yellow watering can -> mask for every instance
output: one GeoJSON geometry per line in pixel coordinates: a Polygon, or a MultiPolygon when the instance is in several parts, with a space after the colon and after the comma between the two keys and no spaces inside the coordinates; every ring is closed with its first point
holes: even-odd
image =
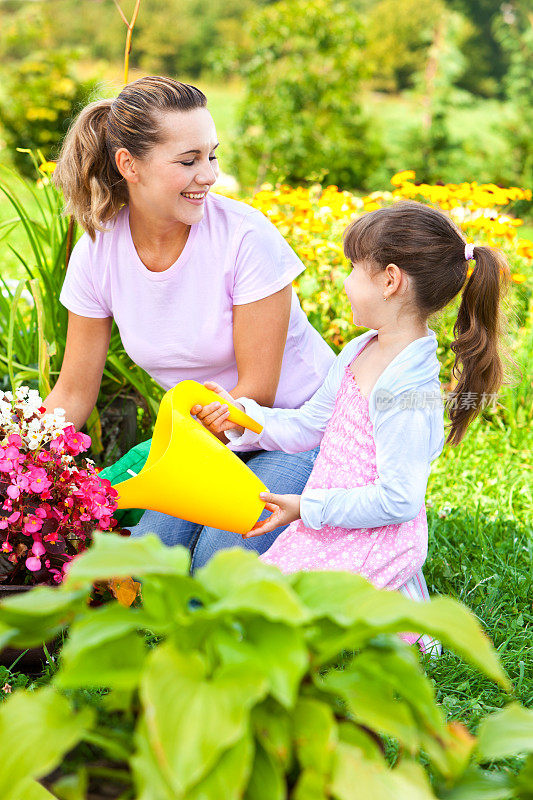
{"type": "MultiPolygon", "coordinates": [[[[220,396],[195,381],[185,380],[164,394],[158,414],[147,461],[139,474],[114,486],[119,495],[118,508],[138,508],[154,510],[204,525],[242,534],[250,530],[258,519],[265,506],[258,493],[269,490],[240,459],[189,413],[193,405],[206,405],[216,400],[221,401],[220,396]]],[[[257,433],[261,432],[262,426],[231,403],[227,403],[230,420],[257,433]]]]}

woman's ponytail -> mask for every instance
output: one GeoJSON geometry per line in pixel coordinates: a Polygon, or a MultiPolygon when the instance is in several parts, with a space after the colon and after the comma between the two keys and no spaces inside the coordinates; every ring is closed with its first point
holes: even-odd
{"type": "Polygon", "coordinates": [[[63,190],[65,202],[65,213],[72,214],[93,240],[96,230],[105,230],[105,223],[114,217],[121,207],[128,199],[127,187],[124,180],[116,168],[109,151],[107,126],[112,100],[104,99],[90,104],[83,109],[70,128],[65,138],[54,174],[54,183],[63,190]]]}
{"type": "Polygon", "coordinates": [[[507,268],[503,257],[490,247],[474,247],[475,266],[464,287],[454,331],[455,338],[450,347],[456,356],[452,373],[458,379],[457,385],[448,403],[448,408],[451,425],[446,442],[459,444],[468,425],[486,403],[489,396],[498,391],[503,379],[503,367],[498,348],[501,324],[500,319],[500,300],[502,276],[506,274],[507,268]]]}

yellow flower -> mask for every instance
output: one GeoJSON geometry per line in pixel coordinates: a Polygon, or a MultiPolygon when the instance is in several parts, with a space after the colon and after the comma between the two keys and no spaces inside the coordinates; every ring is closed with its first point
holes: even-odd
{"type": "Polygon", "coordinates": [[[528,278],[524,275],[519,273],[515,273],[511,275],[513,282],[518,283],[520,284],[525,282],[528,278]]]}
{"type": "Polygon", "coordinates": [[[46,161],[39,165],[39,171],[40,171],[45,174],[49,174],[53,173],[56,167],[56,162],[52,161],[46,161]]]}
{"type": "Polygon", "coordinates": [[[398,187],[407,182],[415,179],[415,172],[412,170],[405,170],[395,174],[391,179],[391,184],[398,187]]]}

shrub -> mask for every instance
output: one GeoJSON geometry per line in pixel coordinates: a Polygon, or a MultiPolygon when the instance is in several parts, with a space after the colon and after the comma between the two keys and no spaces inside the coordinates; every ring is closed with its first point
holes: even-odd
{"type": "Polygon", "coordinates": [[[246,94],[240,117],[238,137],[240,141],[233,160],[233,168],[244,185],[267,180],[280,180],[296,183],[325,179],[344,187],[363,185],[381,157],[381,147],[361,109],[358,97],[359,84],[364,73],[362,26],[353,6],[345,0],[282,0],[262,10],[253,20],[251,32],[251,52],[245,68],[246,94]]]}
{"type": "Polygon", "coordinates": [[[60,764],[70,787],[81,788],[91,776],[132,787],[123,795],[145,800],[237,800],[244,797],[248,800],[353,800],[355,786],[361,787],[361,796],[378,798],[517,797],[528,776],[486,771],[481,764],[532,750],[533,714],[515,704],[481,721],[477,740],[460,723],[447,723],[420,665],[416,651],[393,635],[405,629],[424,631],[438,637],[486,675],[509,689],[496,655],[473,615],[457,602],[443,597],[423,604],[374,588],[361,577],[349,573],[317,572],[283,576],[276,568],[260,563],[256,554],[238,549],[219,552],[206,567],[189,576],[189,554],[183,547],[165,548],[154,535],[136,541],[98,533],[92,549],[74,560],[65,583],[59,589],[35,589],[0,606],[0,626],[3,644],[27,646],[52,637],[70,623],[70,635],[51,686],[36,692],[16,691],[0,711],[0,747],[18,756],[4,765],[0,779],[3,800],[38,796],[36,778],[55,791],[52,778],[45,777],[60,764]],[[134,574],[142,579],[143,608],[126,608],[112,601],[96,610],[85,603],[92,581],[112,578],[117,572],[134,574]],[[91,708],[78,709],[87,687],[111,689],[100,701],[100,723],[94,711],[98,698],[92,697],[91,708]],[[91,756],[84,752],[83,764],[76,769],[76,751],[61,764],[68,752],[83,741],[91,744],[91,756]],[[400,744],[393,767],[386,759],[383,736],[392,737],[400,744]],[[138,631],[150,631],[160,642],[148,648],[138,631]]]}
{"type": "Polygon", "coordinates": [[[35,53],[19,61],[9,64],[3,68],[3,82],[1,112],[1,128],[7,144],[12,149],[16,166],[24,174],[33,176],[33,166],[25,154],[15,148],[39,148],[48,159],[54,157],[71,121],[96,89],[97,83],[95,79],[80,81],[71,65],[73,54],[66,51],[59,52],[35,53]]]}

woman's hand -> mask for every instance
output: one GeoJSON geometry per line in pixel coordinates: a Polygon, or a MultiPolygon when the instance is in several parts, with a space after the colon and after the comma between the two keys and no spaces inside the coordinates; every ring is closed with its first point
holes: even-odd
{"type": "Polygon", "coordinates": [[[267,519],[257,522],[250,531],[241,536],[245,539],[271,532],[280,526],[287,525],[291,522],[300,518],[300,505],[301,495],[288,494],[286,495],[279,495],[264,492],[260,494],[260,498],[265,501],[265,506],[268,510],[273,512],[267,519]]]}
{"type": "MultiPolygon", "coordinates": [[[[226,431],[232,429],[240,435],[244,432],[244,428],[232,422],[228,418],[230,413],[227,405],[220,402],[215,401],[205,406],[196,405],[191,409],[191,413],[212,433],[217,436],[226,431]]],[[[204,382],[205,386],[220,395],[222,399],[230,403],[244,411],[244,407],[240,403],[236,402],[230,394],[220,385],[212,381],[204,382]]]]}

